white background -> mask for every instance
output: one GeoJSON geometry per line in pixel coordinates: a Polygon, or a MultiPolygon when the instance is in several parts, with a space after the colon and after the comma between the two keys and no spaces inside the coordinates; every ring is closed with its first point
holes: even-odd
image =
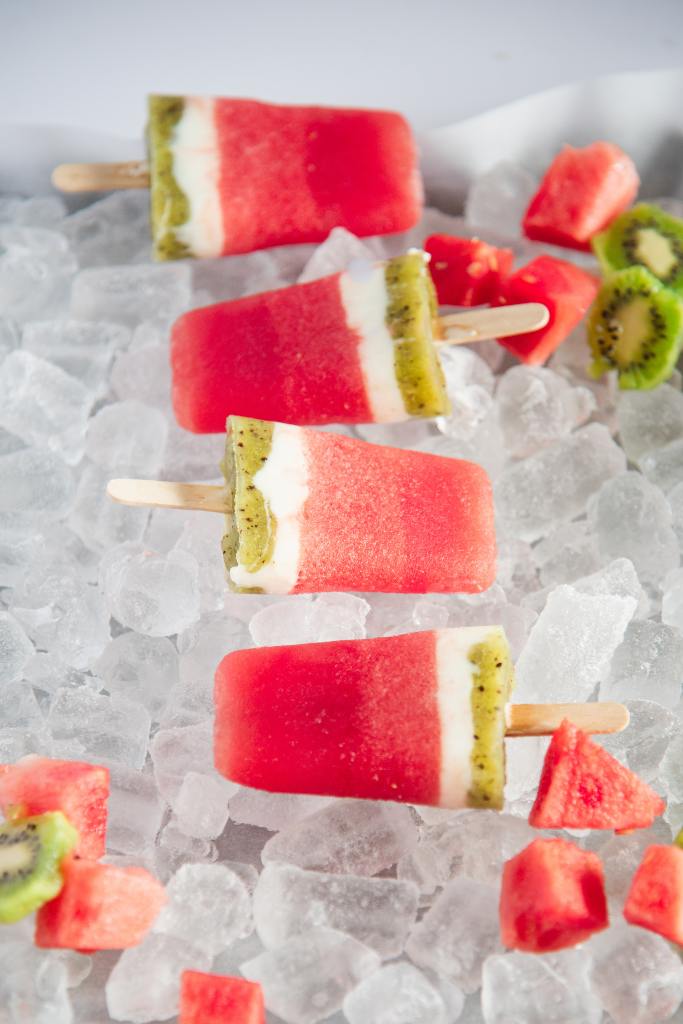
{"type": "Polygon", "coordinates": [[[149,91],[251,96],[280,101],[393,107],[403,110],[419,129],[448,123],[551,86],[613,72],[683,66],[683,0],[342,0],[117,0],[0,0],[0,123],[49,123],[101,129],[127,137],[140,136],[144,120],[144,97],[149,91]]]}

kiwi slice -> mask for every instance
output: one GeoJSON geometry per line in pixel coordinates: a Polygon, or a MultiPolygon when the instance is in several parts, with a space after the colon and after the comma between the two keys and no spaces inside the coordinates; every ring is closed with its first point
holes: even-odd
{"type": "Polygon", "coordinates": [[[411,250],[407,254],[389,260],[385,267],[385,279],[388,296],[386,319],[388,329],[395,342],[394,362],[396,377],[407,413],[417,417],[427,417],[447,414],[450,410],[443,372],[434,342],[440,335],[437,298],[424,253],[418,250],[411,250]]]}
{"type": "Polygon", "coordinates": [[[623,389],[651,389],[667,379],[673,371],[683,339],[683,306],[675,294],[663,286],[659,280],[642,267],[636,266],[612,274],[603,284],[591,309],[588,320],[588,338],[594,361],[589,368],[590,375],[597,377],[610,370],[617,370],[619,387],[623,389]]]}
{"type": "Polygon", "coordinates": [[[18,921],[58,895],[63,885],[63,880],[60,868],[64,859],[75,847],[78,841],[78,832],[61,812],[52,812],[11,822],[0,827],[0,923],[8,924],[18,921]]]}
{"type": "Polygon", "coordinates": [[[606,274],[633,266],[642,266],[669,288],[683,295],[683,221],[666,213],[657,207],[649,204],[640,203],[614,220],[608,229],[595,236],[592,240],[594,250],[606,274]]]}
{"type": "MultiPolygon", "coordinates": [[[[222,541],[223,557],[230,581],[229,570],[238,564],[250,572],[255,572],[270,560],[274,548],[276,529],[276,520],[261,492],[253,481],[255,474],[263,467],[271,450],[273,423],[247,418],[234,416],[229,418],[225,456],[221,466],[230,498],[228,504],[233,510],[226,518],[226,532],[222,541]]],[[[261,592],[260,588],[237,588],[241,592],[261,592]]]]}
{"type": "Polygon", "coordinates": [[[474,743],[471,755],[472,778],[468,796],[468,806],[501,810],[504,800],[505,772],[505,708],[514,684],[514,669],[506,637],[502,629],[492,629],[486,640],[473,645],[468,654],[468,659],[475,667],[471,699],[474,734],[474,743]]]}
{"type": "Polygon", "coordinates": [[[183,114],[185,105],[182,96],[149,96],[147,133],[150,174],[150,206],[151,228],[154,246],[154,255],[157,260],[168,260],[184,258],[192,255],[188,246],[178,238],[176,229],[189,219],[190,211],[188,198],[178,185],[173,172],[173,156],[171,146],[176,127],[183,114]]]}

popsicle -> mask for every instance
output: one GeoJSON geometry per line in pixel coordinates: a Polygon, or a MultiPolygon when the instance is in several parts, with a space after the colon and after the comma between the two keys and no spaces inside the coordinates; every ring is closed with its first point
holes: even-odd
{"type": "Polygon", "coordinates": [[[322,241],[335,226],[342,226],[360,236],[396,233],[412,227],[419,219],[424,195],[411,128],[401,115],[390,111],[282,105],[247,99],[152,95],[148,107],[148,165],[63,165],[55,170],[53,182],[65,191],[101,190],[124,187],[151,187],[151,223],[156,258],[215,257],[285,244],[322,241]]]}
{"type": "Polygon", "coordinates": [[[109,496],[126,504],[215,510],[227,514],[223,550],[229,584],[238,590],[268,593],[292,593],[354,590],[388,592],[480,592],[492,584],[495,576],[495,539],[492,491],[487,473],[475,463],[413,451],[390,448],[308,428],[230,416],[223,469],[227,488],[145,481],[110,481],[109,496]]]}
{"type": "Polygon", "coordinates": [[[244,785],[272,791],[400,801],[451,808],[501,808],[505,778],[504,736],[548,733],[575,709],[577,721],[590,717],[598,731],[618,731],[628,723],[628,713],[620,705],[507,706],[515,675],[503,627],[493,625],[446,629],[365,640],[330,642],[236,650],[222,659],[215,676],[215,765],[221,774],[244,785]]]}
{"type": "Polygon", "coordinates": [[[178,318],[172,330],[173,403],[178,424],[197,433],[223,432],[227,415],[242,415],[301,424],[389,422],[446,414],[451,410],[437,349],[455,325],[463,341],[530,331],[547,323],[548,311],[539,303],[501,309],[440,318],[426,254],[414,249],[385,263],[357,262],[346,271],[313,281],[193,310],[178,318]]]}

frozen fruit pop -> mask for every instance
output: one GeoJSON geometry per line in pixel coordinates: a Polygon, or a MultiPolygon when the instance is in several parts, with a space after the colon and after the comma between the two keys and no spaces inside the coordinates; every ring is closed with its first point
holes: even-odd
{"type": "Polygon", "coordinates": [[[274,791],[402,801],[453,808],[503,806],[505,707],[514,680],[506,634],[499,625],[448,629],[357,641],[342,641],[240,650],[227,655],[217,669],[215,684],[215,761],[218,772],[243,785],[274,791]]]}
{"type": "Polygon", "coordinates": [[[179,425],[196,432],[223,432],[227,415],[245,415],[300,424],[390,422],[449,413],[450,406],[434,339],[440,335],[436,298],[423,252],[413,251],[380,265],[360,261],[346,271],[306,283],[190,311],[174,324],[172,335],[173,403],[179,425]]]}
{"type": "Polygon", "coordinates": [[[483,468],[471,462],[382,446],[292,425],[231,416],[223,465],[229,497],[226,534],[222,543],[228,578],[235,588],[268,593],[289,593],[355,590],[397,592],[480,592],[492,584],[495,576],[495,539],[491,485],[483,468]]]}

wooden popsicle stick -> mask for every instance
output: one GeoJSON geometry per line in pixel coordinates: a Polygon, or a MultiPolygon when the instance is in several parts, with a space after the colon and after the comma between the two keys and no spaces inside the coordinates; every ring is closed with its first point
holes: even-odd
{"type": "Polygon", "coordinates": [[[58,190],[69,193],[78,192],[96,192],[116,190],[148,188],[150,183],[149,167],[146,161],[131,161],[119,163],[104,163],[90,164],[78,163],[57,165],[52,174],[52,183],[58,190]]]}
{"type": "Polygon", "coordinates": [[[590,703],[544,704],[509,704],[506,709],[506,737],[537,736],[551,735],[565,718],[584,731],[590,733],[614,733],[622,731],[628,725],[630,716],[627,708],[619,703],[607,702],[592,702],[590,703]]]}
{"type": "Polygon", "coordinates": [[[110,498],[121,504],[137,507],[164,508],[183,510],[209,511],[225,514],[230,510],[225,489],[220,486],[137,479],[112,479],[107,486],[107,493],[110,498]]]}
{"type": "Polygon", "coordinates": [[[538,303],[523,303],[519,304],[482,309],[439,316],[440,324],[446,332],[446,337],[436,342],[440,344],[461,344],[511,336],[517,334],[534,331],[546,326],[549,320],[549,312],[545,305],[538,303]]]}

